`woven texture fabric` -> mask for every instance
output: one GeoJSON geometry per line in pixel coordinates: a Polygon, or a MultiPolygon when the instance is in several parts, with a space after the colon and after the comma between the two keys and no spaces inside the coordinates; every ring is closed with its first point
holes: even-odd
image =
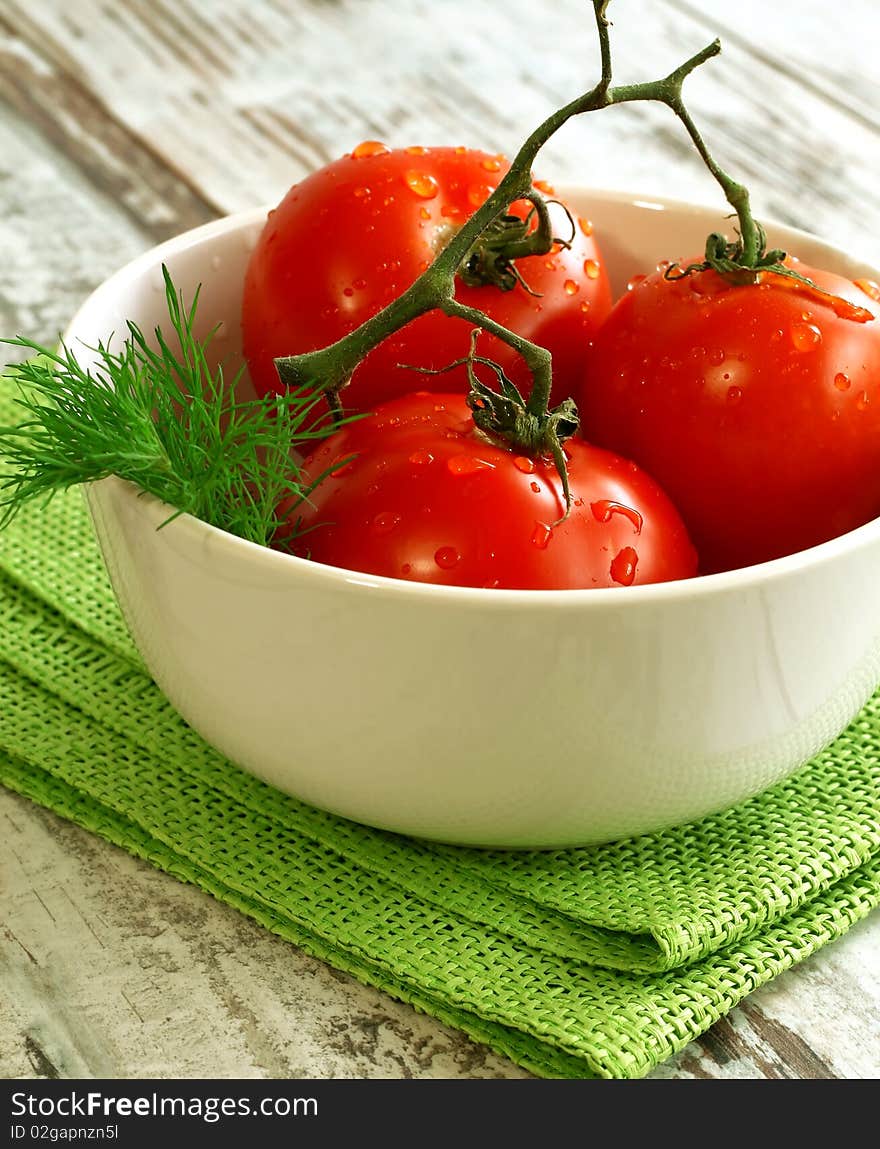
{"type": "MultiPolygon", "coordinates": [[[[116,607],[80,494],[74,490],[24,514],[0,536],[0,782],[248,914],[303,949],[468,1033],[541,1076],[639,1077],[689,1042],[755,988],[841,934],[880,902],[880,696],[874,698],[836,743],[788,781],[731,811],[662,833],[593,848],[532,852],[481,851],[419,842],[354,824],[304,805],[244,773],[212,750],[176,715],[144,670],[116,607]]],[[[0,383],[0,424],[15,420],[7,382],[0,383]]]]}

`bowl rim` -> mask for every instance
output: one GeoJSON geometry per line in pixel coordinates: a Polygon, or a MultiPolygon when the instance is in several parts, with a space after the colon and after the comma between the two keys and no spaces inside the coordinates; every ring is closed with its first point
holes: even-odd
{"type": "MultiPolygon", "coordinates": [[[[618,606],[705,598],[750,587],[769,585],[808,569],[821,567],[880,540],[880,517],[821,544],[779,558],[733,570],[676,580],[627,587],[559,589],[513,589],[449,586],[401,579],[350,570],[298,557],[243,539],[175,508],[115,475],[86,486],[86,490],[114,485],[122,497],[137,504],[157,529],[183,531],[192,542],[230,548],[246,559],[302,578],[322,580],[330,586],[431,602],[454,602],[483,609],[521,609],[527,605],[542,609],[600,609],[612,602],[618,606]]],[[[274,203],[231,213],[186,231],[144,251],[100,283],[79,306],[60,339],[67,346],[80,341],[76,331],[107,296],[113,296],[120,285],[153,270],[167,257],[206,243],[219,236],[261,224],[274,203]]],[[[727,217],[722,206],[699,200],[686,200],[623,189],[559,183],[557,187],[559,196],[587,195],[609,203],[723,219],[727,217]]],[[[763,226],[820,246],[836,257],[864,269],[866,274],[880,275],[879,271],[850,252],[808,231],[765,218],[763,226]]]]}
{"type": "MultiPolygon", "coordinates": [[[[225,550],[250,563],[259,562],[266,571],[291,574],[291,585],[317,580],[339,590],[346,588],[399,597],[507,610],[531,606],[542,610],[563,609],[598,609],[612,602],[617,606],[711,598],[725,593],[767,586],[809,569],[817,569],[880,540],[880,517],[839,537],[790,555],[730,571],[628,587],[555,589],[517,589],[452,586],[400,579],[320,563],[251,542],[176,509],[128,481],[112,476],[90,485],[90,489],[113,484],[121,497],[142,511],[153,529],[175,530],[195,548],[207,545],[225,550]]],[[[212,549],[212,564],[218,560],[217,551],[212,549]]]]}

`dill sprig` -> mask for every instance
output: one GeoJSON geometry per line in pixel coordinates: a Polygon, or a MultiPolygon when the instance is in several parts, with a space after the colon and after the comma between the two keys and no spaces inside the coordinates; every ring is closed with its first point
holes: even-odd
{"type": "Polygon", "coordinates": [[[319,394],[294,391],[257,400],[235,398],[241,371],[227,384],[221,364],[211,369],[206,352],[216,328],[201,340],[193,334],[199,291],[188,310],[163,264],[168,313],[175,338],[170,340],[157,327],[152,344],[136,324],[128,321],[126,342],[118,353],[102,342],[90,349],[97,361],[86,370],[66,345],[55,351],[23,338],[2,341],[30,350],[36,356],[7,368],[20,391],[14,402],[25,412],[21,423],[0,428],[0,528],[28,502],[48,499],[54,492],[115,475],[170,504],[169,521],[184,512],[255,543],[267,546],[288,515],[286,510],[307,496],[321,478],[303,487],[290,447],[330,434],[319,394]]]}

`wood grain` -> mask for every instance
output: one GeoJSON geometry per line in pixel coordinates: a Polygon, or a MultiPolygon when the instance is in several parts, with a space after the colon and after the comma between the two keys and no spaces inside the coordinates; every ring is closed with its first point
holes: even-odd
{"type": "Polygon", "coordinates": [[[0,947],[0,1076],[49,1077],[253,1078],[258,1077],[527,1077],[523,1071],[461,1035],[306,956],[230,908],[150,867],[12,794],[0,790],[0,825],[4,846],[2,943],[0,947]]]}
{"type": "MultiPolygon", "coordinates": [[[[559,0],[549,20],[543,7],[526,0],[468,6],[461,0],[388,0],[246,4],[239,0],[193,0],[181,6],[137,0],[121,6],[102,0],[80,0],[72,17],[67,0],[7,1],[8,19],[29,51],[45,58],[65,84],[84,83],[108,116],[189,185],[198,199],[226,212],[277,199],[291,183],[320,163],[370,136],[401,144],[455,141],[512,153],[532,125],[595,80],[597,55],[589,7],[578,0],[559,0]]],[[[756,52],[752,15],[726,6],[725,22],[693,5],[657,3],[645,20],[635,0],[620,0],[614,5],[616,66],[621,79],[647,79],[673,68],[719,32],[729,37],[723,56],[709,64],[690,83],[689,103],[724,162],[750,185],[760,214],[812,230],[880,259],[880,154],[876,126],[857,101],[829,100],[823,88],[803,83],[797,67],[775,66],[763,32],[756,52]]],[[[718,201],[717,191],[673,119],[664,109],[622,107],[573,123],[546,147],[541,168],[549,178],[718,201]]],[[[821,4],[775,6],[774,39],[820,46],[821,4]]],[[[870,44],[853,33],[848,40],[847,75],[862,88],[874,84],[870,44]]],[[[66,119],[64,97],[55,106],[58,119],[66,119]]]]}
{"type": "MultiPolygon", "coordinates": [[[[364,138],[383,138],[392,144],[457,142],[511,153],[534,124],[596,79],[597,55],[588,6],[578,0],[473,4],[460,0],[76,0],[4,0],[0,7],[0,318],[2,330],[52,340],[87,293],[109,273],[152,243],[225,212],[276,200],[294,180],[364,138]]],[[[528,1077],[523,1071],[448,1029],[316,962],[229,909],[10,794],[1,794],[0,1071],[4,1076],[279,1077],[528,1077]]],[[[722,163],[749,184],[759,213],[815,231],[880,264],[880,101],[875,74],[876,17],[870,0],[847,4],[847,18],[831,20],[820,0],[789,4],[614,0],[616,69],[620,81],[660,76],[719,33],[725,52],[689,82],[688,101],[722,163]]],[[[655,1074],[658,1078],[871,1078],[880,1075],[880,920],[877,915],[757,993],[655,1074]]],[[[665,109],[625,107],[571,124],[546,148],[539,167],[549,178],[720,202],[717,190],[665,109]]]]}

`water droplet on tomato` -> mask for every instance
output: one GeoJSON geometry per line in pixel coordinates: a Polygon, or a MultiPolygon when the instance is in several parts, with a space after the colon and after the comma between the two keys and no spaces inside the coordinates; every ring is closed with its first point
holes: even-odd
{"type": "Polygon", "coordinates": [[[353,193],[356,198],[364,198],[370,196],[372,190],[368,187],[361,186],[354,188],[353,193]]]}
{"type": "Polygon", "coordinates": [[[633,508],[614,500],[598,500],[591,502],[590,508],[593,515],[600,523],[606,523],[616,514],[626,518],[632,525],[636,534],[640,534],[642,529],[643,521],[641,514],[633,508]]]}
{"type": "Polygon", "coordinates": [[[589,312],[591,308],[591,305],[589,301],[583,301],[580,305],[581,312],[585,314],[589,312]]]}
{"type": "Polygon", "coordinates": [[[454,153],[457,155],[461,155],[466,154],[467,148],[463,146],[458,146],[454,148],[454,153]]]}
{"type": "Polygon", "coordinates": [[[620,585],[628,586],[632,584],[634,580],[638,561],[638,555],[632,547],[624,547],[614,558],[610,565],[610,574],[612,579],[620,585]]]}
{"type": "Polygon", "coordinates": [[[874,301],[880,303],[880,284],[871,279],[861,278],[854,281],[855,286],[857,287],[865,294],[874,301]]]}
{"type": "Polygon", "coordinates": [[[540,522],[536,522],[530,541],[532,545],[542,550],[546,549],[552,537],[552,528],[547,524],[540,522]]]}
{"type": "Polygon", "coordinates": [[[715,365],[719,365],[724,362],[726,355],[724,349],[716,348],[709,352],[708,358],[710,362],[715,365]]]}
{"type": "Polygon", "coordinates": [[[432,175],[412,169],[405,171],[403,179],[410,190],[420,198],[429,199],[436,197],[439,192],[439,183],[432,175]]]}
{"type": "Polygon", "coordinates": [[[800,352],[808,352],[815,349],[822,340],[822,333],[816,325],[802,322],[794,324],[790,331],[790,339],[796,350],[800,352]]]}
{"type": "Polygon", "coordinates": [[[458,206],[453,204],[444,204],[441,208],[441,216],[448,218],[455,218],[460,217],[463,213],[462,209],[458,206]]]}
{"type": "Polygon", "coordinates": [[[743,391],[741,387],[735,386],[731,386],[727,392],[727,400],[733,403],[738,402],[743,397],[743,391]]]}
{"type": "Polygon", "coordinates": [[[540,485],[536,482],[532,481],[530,485],[531,490],[535,493],[540,493],[541,489],[540,485]]]}
{"type": "Polygon", "coordinates": [[[593,231],[593,225],[592,221],[586,218],[580,217],[578,219],[578,224],[583,234],[588,237],[592,235],[593,231]]]}
{"type": "Polygon", "coordinates": [[[494,470],[494,464],[468,454],[462,454],[451,456],[447,461],[447,469],[454,476],[470,475],[485,470],[494,470]]]}
{"type": "Polygon", "coordinates": [[[845,391],[849,389],[851,385],[851,380],[844,372],[838,372],[834,377],[834,384],[837,389],[841,391],[845,391]]]}
{"type": "Polygon", "coordinates": [[[557,266],[556,260],[551,259],[547,259],[544,264],[545,268],[549,270],[555,270],[557,266]]]}
{"type": "Polygon", "coordinates": [[[531,458],[524,456],[515,456],[513,459],[514,466],[523,473],[530,474],[535,472],[535,462],[531,458]]]}
{"type": "Polygon", "coordinates": [[[469,187],[467,193],[468,201],[475,207],[480,207],[489,197],[492,193],[492,189],[488,185],[474,184],[469,187]]]}
{"type": "Polygon", "coordinates": [[[566,294],[570,296],[576,294],[579,290],[579,286],[575,280],[568,279],[563,283],[563,288],[566,294]]]}
{"type": "Polygon", "coordinates": [[[460,559],[460,555],[454,547],[449,546],[445,546],[437,549],[434,555],[435,563],[442,569],[449,570],[456,566],[460,559]]]}
{"type": "Polygon", "coordinates": [[[356,146],[351,153],[352,158],[356,159],[360,159],[378,155],[388,154],[390,151],[389,147],[380,141],[372,140],[366,140],[356,146]]]}
{"type": "Polygon", "coordinates": [[[395,512],[387,511],[378,513],[373,519],[371,526],[372,531],[377,534],[386,534],[393,530],[401,521],[401,516],[395,512]]]}
{"type": "Polygon", "coordinates": [[[435,412],[442,412],[446,410],[445,404],[441,403],[435,403],[433,408],[435,412]]]}
{"type": "Polygon", "coordinates": [[[366,280],[363,278],[359,278],[354,281],[352,286],[357,290],[362,290],[366,288],[367,284],[366,280]]]}
{"type": "Polygon", "coordinates": [[[414,464],[420,466],[429,464],[434,461],[434,457],[429,451],[422,449],[418,449],[409,455],[409,461],[414,464]]]}
{"type": "Polygon", "coordinates": [[[491,172],[499,172],[502,166],[501,160],[497,157],[493,158],[488,158],[483,160],[481,164],[484,170],[491,172]]]}
{"type": "Polygon", "coordinates": [[[402,575],[409,575],[412,570],[412,566],[408,563],[404,563],[401,568],[402,575]]]}
{"type": "Polygon", "coordinates": [[[351,297],[354,293],[354,289],[351,287],[345,287],[343,290],[343,294],[347,297],[351,297]]]}
{"type": "Polygon", "coordinates": [[[594,259],[586,259],[583,265],[584,272],[589,279],[595,279],[599,277],[601,269],[599,263],[594,259]]]}
{"type": "Polygon", "coordinates": [[[424,155],[428,153],[428,148],[423,146],[413,145],[415,146],[410,146],[405,149],[406,153],[410,155],[424,155]]]}
{"type": "Polygon", "coordinates": [[[555,196],[556,192],[554,187],[546,181],[533,178],[532,183],[533,187],[537,190],[548,196],[555,196]]]}
{"type": "Polygon", "coordinates": [[[870,400],[867,392],[863,391],[857,398],[855,404],[857,410],[864,411],[869,404],[870,400]]]}

